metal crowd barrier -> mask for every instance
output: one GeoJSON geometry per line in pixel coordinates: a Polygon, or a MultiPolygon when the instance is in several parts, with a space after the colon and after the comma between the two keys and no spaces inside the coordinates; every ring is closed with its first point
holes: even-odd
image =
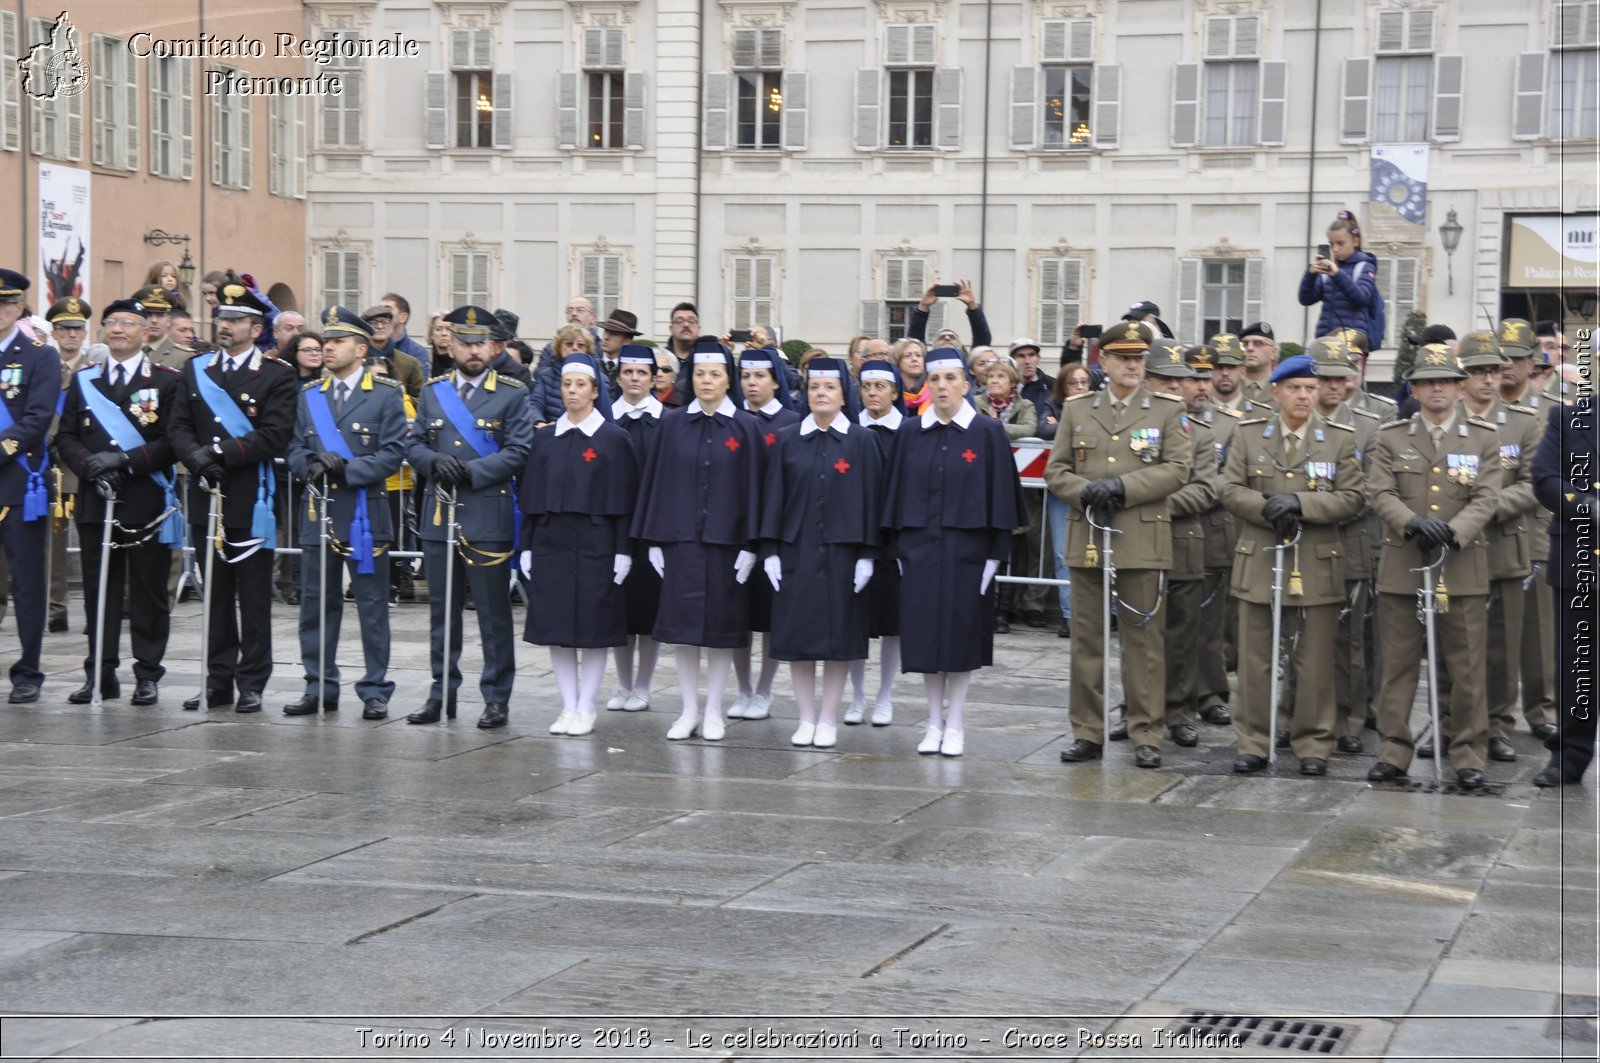
{"type": "Polygon", "coordinates": [[[1048,508],[1050,492],[1043,478],[1052,443],[1042,439],[1029,437],[1014,441],[1012,445],[1013,457],[1024,491],[1040,491],[1040,545],[1033,575],[1009,573],[998,574],[995,578],[997,582],[1065,587],[1070,581],[1054,578],[1055,558],[1064,548],[1064,543],[1053,543],[1049,521],[1048,508]]]}

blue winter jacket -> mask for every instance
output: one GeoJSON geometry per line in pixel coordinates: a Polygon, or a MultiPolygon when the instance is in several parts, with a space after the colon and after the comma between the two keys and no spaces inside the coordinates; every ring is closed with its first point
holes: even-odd
{"type": "Polygon", "coordinates": [[[1308,269],[1302,279],[1299,290],[1299,301],[1302,306],[1322,305],[1315,331],[1317,337],[1324,336],[1340,328],[1355,328],[1364,332],[1375,347],[1383,341],[1375,319],[1379,304],[1376,257],[1366,251],[1357,251],[1338,265],[1338,271],[1333,274],[1313,273],[1308,269]]]}

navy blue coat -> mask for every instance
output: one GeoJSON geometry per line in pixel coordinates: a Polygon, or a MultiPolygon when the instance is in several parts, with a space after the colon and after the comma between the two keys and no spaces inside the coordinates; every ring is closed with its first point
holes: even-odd
{"type": "MultiPolygon", "coordinates": [[[[388,503],[387,479],[399,470],[405,456],[409,424],[406,418],[403,389],[398,381],[366,371],[360,374],[342,413],[334,416],[335,424],[353,456],[345,462],[342,475],[329,477],[331,534],[348,544],[355,511],[356,490],[367,493],[368,516],[375,544],[396,541],[388,503]]],[[[308,461],[313,455],[335,449],[319,436],[309,412],[310,391],[318,390],[327,395],[331,412],[334,379],[327,376],[304,387],[299,398],[295,428],[287,453],[287,466],[296,477],[303,479],[308,461]]],[[[299,506],[300,541],[317,541],[320,532],[308,506],[299,506]]]]}
{"type": "Polygon", "coordinates": [[[0,386],[0,400],[4,402],[13,422],[12,426],[0,434],[0,506],[19,506],[23,503],[29,475],[17,458],[25,457],[29,468],[43,470],[46,438],[50,430],[61,388],[60,355],[53,346],[38,342],[18,328],[11,342],[0,353],[0,367],[6,375],[0,386]]]}
{"type": "Polygon", "coordinates": [[[1366,334],[1375,348],[1382,343],[1382,335],[1374,335],[1379,296],[1377,284],[1378,260],[1368,252],[1358,250],[1338,265],[1338,270],[1332,274],[1313,273],[1308,269],[1302,278],[1299,290],[1299,301],[1302,306],[1322,305],[1314,335],[1320,338],[1340,328],[1356,328],[1366,334]]]}
{"type": "MultiPolygon", "coordinates": [[[[1547,424],[1532,466],[1532,485],[1539,502],[1554,514],[1549,524],[1550,552],[1546,578],[1550,585],[1562,591],[1576,591],[1581,584],[1587,596],[1594,593],[1600,565],[1600,543],[1596,539],[1596,517],[1600,499],[1597,495],[1597,478],[1600,449],[1594,398],[1586,398],[1572,405],[1550,405],[1547,424]]],[[[1586,607],[1591,608],[1594,600],[1591,596],[1586,607]]]]}
{"type": "MultiPolygon", "coordinates": [[[[126,526],[136,527],[154,520],[165,512],[165,490],[150,477],[153,472],[173,473],[174,451],[168,437],[168,420],[183,398],[182,378],[178,372],[144,357],[139,375],[120,390],[111,385],[105,372],[91,385],[126,410],[133,396],[142,391],[155,390],[155,401],[141,404],[139,416],[129,415],[145,441],[145,445],[127,452],[129,480],[118,492],[116,517],[126,526]]],[[[67,393],[57,439],[60,460],[81,477],[84,463],[91,454],[118,450],[107,432],[91,413],[81,393],[83,382],[75,377],[67,393]]],[[[103,521],[105,500],[86,483],[76,496],[75,519],[79,525],[98,525],[103,521]]]]}
{"type": "MultiPolygon", "coordinates": [[[[448,453],[467,463],[471,483],[457,486],[457,514],[462,536],[476,544],[509,544],[515,540],[513,478],[522,471],[532,442],[533,422],[524,385],[491,371],[474,391],[467,408],[477,422],[501,447],[490,455],[479,455],[462,439],[441,408],[433,388],[434,381],[448,378],[436,377],[424,387],[413,423],[406,459],[419,476],[429,478],[435,455],[448,453]]],[[[442,513],[440,524],[433,524],[434,507],[425,502],[420,536],[424,541],[447,542],[448,532],[442,513]]]]}
{"type": "Polygon", "coordinates": [[[648,455],[632,528],[633,537],[650,544],[694,542],[753,549],[758,537],[762,477],[767,461],[763,422],[745,411],[736,411],[731,415],[690,413],[693,408],[667,409],[661,419],[654,450],[648,455]]]}

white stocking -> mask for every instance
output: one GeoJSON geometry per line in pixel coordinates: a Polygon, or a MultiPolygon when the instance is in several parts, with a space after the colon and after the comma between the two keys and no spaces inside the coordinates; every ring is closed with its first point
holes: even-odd
{"type": "Polygon", "coordinates": [[[799,712],[799,719],[802,724],[815,724],[817,720],[815,697],[815,681],[816,661],[792,661],[790,667],[792,690],[799,712]]]}
{"type": "Polygon", "coordinates": [[[901,659],[901,640],[899,636],[885,636],[881,637],[880,683],[875,705],[884,706],[891,704],[894,684],[900,671],[901,659]]]}
{"type": "Polygon", "coordinates": [[[946,673],[945,691],[947,704],[945,728],[948,731],[963,731],[964,704],[972,676],[971,672],[946,673]]]}
{"type": "Polygon", "coordinates": [[[770,699],[774,681],[780,662],[771,656],[769,643],[771,638],[770,633],[762,633],[762,663],[759,678],[755,692],[759,696],[770,699]]]}
{"type": "Polygon", "coordinates": [[[829,661],[824,663],[823,689],[819,722],[829,726],[835,726],[848,675],[850,662],[836,661],[829,661]]]}
{"type": "Polygon", "coordinates": [[[625,644],[614,648],[613,652],[618,681],[618,689],[624,693],[632,691],[634,674],[633,663],[633,650],[638,637],[634,636],[629,636],[625,644]]]}
{"type": "Polygon", "coordinates": [[[577,706],[578,688],[578,656],[576,648],[550,646],[550,655],[553,672],[562,701],[562,712],[572,711],[577,706]]]}
{"type": "Polygon", "coordinates": [[[705,703],[706,717],[721,716],[724,691],[729,671],[738,651],[734,649],[708,648],[706,652],[707,666],[707,679],[705,703]]]}
{"type": "Polygon", "coordinates": [[[676,667],[682,702],[681,717],[691,720],[699,720],[698,688],[699,682],[700,648],[695,646],[676,646],[676,667]]]}
{"type": "Polygon", "coordinates": [[[581,668],[577,677],[577,711],[586,715],[594,715],[596,711],[595,702],[596,695],[604,678],[607,654],[605,650],[596,648],[585,651],[582,657],[581,668]]]}
{"type": "Polygon", "coordinates": [[[924,678],[925,695],[928,707],[928,715],[927,726],[936,729],[942,729],[942,709],[945,686],[945,673],[925,673],[924,678]]]}

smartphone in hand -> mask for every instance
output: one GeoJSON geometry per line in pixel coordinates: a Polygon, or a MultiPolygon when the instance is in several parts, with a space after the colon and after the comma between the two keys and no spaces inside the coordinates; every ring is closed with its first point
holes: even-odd
{"type": "Polygon", "coordinates": [[[1098,339],[1102,336],[1103,330],[1103,326],[1098,324],[1085,324],[1078,327],[1078,334],[1080,338],[1085,340],[1098,339]]]}
{"type": "Polygon", "coordinates": [[[1330,245],[1326,243],[1322,243],[1317,246],[1317,258],[1322,259],[1329,259],[1331,250],[1330,245]]]}
{"type": "Polygon", "coordinates": [[[933,291],[935,296],[941,298],[958,298],[960,291],[959,285],[953,284],[942,284],[934,286],[933,291]]]}
{"type": "Polygon", "coordinates": [[[751,338],[751,334],[749,330],[741,329],[734,329],[729,334],[729,341],[736,343],[748,343],[751,338]]]}

